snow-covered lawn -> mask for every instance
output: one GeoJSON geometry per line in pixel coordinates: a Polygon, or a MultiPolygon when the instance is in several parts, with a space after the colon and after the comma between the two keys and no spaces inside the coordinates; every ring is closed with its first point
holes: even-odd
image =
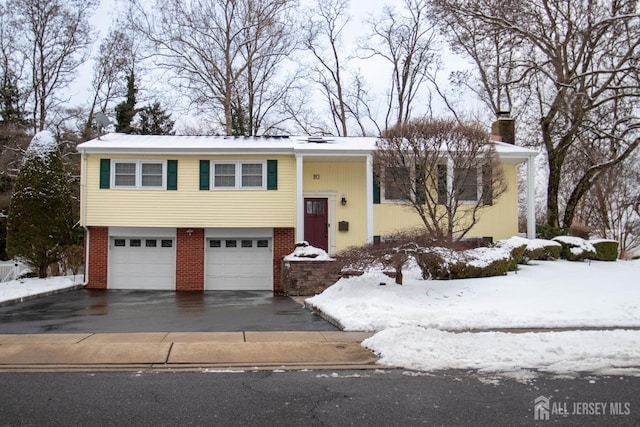
{"type": "Polygon", "coordinates": [[[61,276],[51,277],[44,279],[33,278],[21,279],[0,283],[0,303],[12,300],[17,300],[34,296],[58,291],[73,287],[83,282],[82,275],[76,276],[61,276]]]}
{"type": "Polygon", "coordinates": [[[405,284],[400,286],[380,271],[370,271],[360,277],[342,279],[321,294],[305,301],[312,306],[338,321],[347,330],[381,331],[363,343],[382,357],[380,363],[426,370],[453,368],[499,371],[519,369],[536,369],[556,372],[579,371],[602,372],[616,368],[636,367],[640,373],[640,330],[544,332],[520,334],[499,332],[465,333],[459,332],[477,329],[517,328],[640,327],[640,261],[597,262],[535,261],[506,276],[448,281],[422,281],[418,267],[411,265],[405,273],[405,284]]]}

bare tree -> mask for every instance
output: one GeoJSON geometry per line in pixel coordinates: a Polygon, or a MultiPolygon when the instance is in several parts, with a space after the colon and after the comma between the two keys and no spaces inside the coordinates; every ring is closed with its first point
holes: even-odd
{"type": "Polygon", "coordinates": [[[128,75],[134,67],[135,61],[135,55],[132,36],[120,27],[123,26],[117,22],[100,44],[98,51],[94,57],[94,62],[92,83],[93,95],[90,101],[89,113],[86,121],[84,133],[87,138],[93,125],[94,115],[97,109],[104,113],[115,98],[123,96],[126,92],[125,83],[128,75]]]}
{"type": "Polygon", "coordinates": [[[310,16],[305,39],[306,46],[316,59],[316,81],[320,86],[323,96],[329,107],[333,124],[338,135],[347,136],[348,131],[346,98],[343,79],[345,59],[342,55],[342,40],[343,32],[350,19],[348,13],[349,4],[348,0],[331,0],[327,1],[319,0],[315,9],[315,13],[310,16]]]}
{"type": "Polygon", "coordinates": [[[234,115],[248,124],[247,131],[253,134],[257,132],[272,104],[269,91],[273,89],[276,97],[283,95],[269,85],[276,85],[273,77],[295,44],[290,40],[289,13],[294,0],[169,0],[157,1],[154,12],[147,12],[139,2],[134,2],[136,16],[130,21],[154,46],[157,65],[171,72],[177,89],[191,95],[192,105],[205,112],[221,113],[220,122],[227,134],[233,134],[234,115]]]}
{"type": "MultiPolygon", "coordinates": [[[[326,1],[318,0],[316,9],[306,17],[305,43],[306,47],[313,57],[314,63],[312,80],[319,87],[323,102],[328,108],[331,124],[323,127],[323,133],[347,136],[351,133],[366,135],[370,133],[365,123],[371,122],[379,130],[369,106],[371,101],[367,85],[362,75],[357,72],[349,71],[348,65],[351,59],[343,43],[344,33],[350,23],[349,8],[349,0],[330,0],[326,1]]],[[[317,127],[315,123],[306,129],[317,127]]],[[[300,122],[300,117],[294,118],[300,122]]]]}
{"type": "Polygon", "coordinates": [[[465,0],[431,0],[438,19],[451,37],[451,42],[472,57],[482,79],[486,79],[483,89],[488,92],[485,98],[499,100],[498,106],[511,103],[517,98],[524,103],[518,107],[522,110],[528,108],[539,124],[538,136],[547,151],[549,174],[547,190],[547,222],[552,227],[570,227],[575,218],[576,207],[602,174],[624,161],[640,144],[637,131],[640,124],[637,108],[639,98],[640,17],[637,0],[582,0],[572,1],[560,0],[508,1],[489,0],[481,3],[465,0]],[[562,188],[566,184],[565,163],[585,144],[595,144],[602,155],[599,160],[584,165],[570,185],[564,204],[560,199],[562,188]],[[506,66],[504,73],[496,69],[498,59],[485,54],[496,40],[501,43],[496,52],[506,66]],[[470,29],[460,37],[465,24],[471,29],[483,29],[487,37],[473,37],[470,29]]]}
{"type": "Polygon", "coordinates": [[[91,33],[88,19],[96,6],[97,0],[9,0],[8,5],[15,13],[16,24],[21,32],[20,42],[23,54],[29,67],[32,93],[31,98],[33,111],[32,115],[34,131],[42,130],[46,127],[48,112],[61,104],[61,92],[73,79],[78,66],[86,59],[87,49],[91,41],[91,33]]]}
{"type": "Polygon", "coordinates": [[[382,188],[385,199],[397,200],[414,209],[421,219],[428,235],[436,239],[450,242],[462,239],[479,220],[483,209],[492,204],[506,191],[506,180],[493,143],[489,143],[489,136],[480,124],[462,124],[453,120],[418,120],[406,122],[386,130],[377,144],[378,148],[374,156],[374,167],[382,188]]]}
{"type": "Polygon", "coordinates": [[[434,74],[438,67],[438,44],[435,24],[429,18],[427,0],[404,0],[400,11],[389,6],[385,6],[382,17],[370,19],[369,24],[373,33],[360,41],[362,51],[366,52],[366,57],[379,56],[391,64],[392,68],[390,87],[388,93],[387,111],[385,119],[385,128],[407,122],[411,117],[414,102],[423,83],[429,80],[434,80],[434,74]]]}

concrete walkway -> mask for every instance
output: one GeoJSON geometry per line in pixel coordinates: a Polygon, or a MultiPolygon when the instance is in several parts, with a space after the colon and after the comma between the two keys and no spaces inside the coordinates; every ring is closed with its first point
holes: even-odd
{"type": "Polygon", "coordinates": [[[375,355],[361,346],[360,342],[372,333],[332,331],[295,331],[261,332],[245,331],[241,332],[170,332],[122,333],[20,334],[0,334],[0,371],[86,371],[109,370],[182,370],[223,369],[306,369],[377,368],[375,355]]]}

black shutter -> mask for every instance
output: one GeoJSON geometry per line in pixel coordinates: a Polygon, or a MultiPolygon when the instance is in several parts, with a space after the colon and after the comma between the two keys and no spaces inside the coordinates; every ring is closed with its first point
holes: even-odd
{"type": "Polygon", "coordinates": [[[167,160],[167,184],[166,186],[167,190],[177,190],[177,176],[178,160],[167,160]]]}
{"type": "Polygon", "coordinates": [[[447,165],[441,165],[437,165],[437,178],[438,204],[447,204],[447,165]]]}
{"type": "Polygon", "coordinates": [[[99,188],[102,189],[110,189],[110,166],[111,162],[110,159],[100,159],[100,168],[99,175],[100,173],[99,188]]]}
{"type": "Polygon", "coordinates": [[[199,190],[210,190],[210,160],[200,160],[199,181],[199,190]]]}
{"type": "Polygon", "coordinates": [[[381,194],[381,189],[377,178],[374,174],[372,183],[373,187],[373,203],[376,204],[380,204],[381,194]]]}
{"type": "Polygon", "coordinates": [[[278,190],[278,165],[277,160],[267,160],[267,190],[278,190]]]}

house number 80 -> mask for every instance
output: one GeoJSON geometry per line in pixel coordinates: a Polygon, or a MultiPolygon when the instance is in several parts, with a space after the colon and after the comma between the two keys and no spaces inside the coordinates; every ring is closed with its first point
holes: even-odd
{"type": "Polygon", "coordinates": [[[319,180],[320,178],[320,174],[313,174],[313,179],[315,180],[319,180]]]}

